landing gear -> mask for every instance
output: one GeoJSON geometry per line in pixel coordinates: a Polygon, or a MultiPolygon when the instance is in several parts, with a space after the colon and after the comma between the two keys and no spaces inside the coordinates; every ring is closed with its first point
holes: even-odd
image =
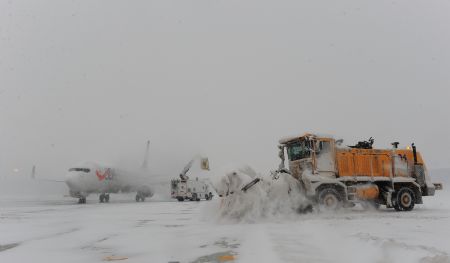
{"type": "Polygon", "coordinates": [[[177,199],[179,202],[183,202],[184,200],[184,198],[182,197],[177,197],[177,199]]]}
{"type": "Polygon", "coordinates": [[[194,201],[200,201],[200,200],[195,192],[192,196],[193,197],[189,200],[194,201]]]}
{"type": "Polygon", "coordinates": [[[415,203],[415,195],[413,191],[410,188],[406,187],[401,187],[392,197],[392,204],[396,211],[409,211],[413,210],[415,203]]]}
{"type": "Polygon", "coordinates": [[[140,202],[140,201],[144,202],[145,200],[145,196],[142,195],[138,193],[137,195],[136,193],[136,202],[140,202]]]}
{"type": "Polygon", "coordinates": [[[85,204],[86,202],[86,197],[80,197],[78,201],[79,204],[85,204]]]}
{"type": "Polygon", "coordinates": [[[109,202],[110,197],[109,194],[100,194],[99,199],[100,203],[109,202]]]}

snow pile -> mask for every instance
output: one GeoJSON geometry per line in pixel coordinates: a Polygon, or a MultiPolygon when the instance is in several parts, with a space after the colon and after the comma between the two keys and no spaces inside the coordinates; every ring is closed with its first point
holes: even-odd
{"type": "Polygon", "coordinates": [[[211,181],[219,197],[221,203],[215,203],[215,207],[208,207],[209,211],[215,214],[219,221],[235,221],[252,222],[282,216],[293,215],[305,210],[310,204],[300,191],[299,182],[290,175],[281,172],[276,180],[270,175],[263,175],[257,174],[254,170],[247,166],[228,171],[224,176],[218,177],[211,181]],[[262,179],[246,191],[241,190],[256,178],[262,179]]]}

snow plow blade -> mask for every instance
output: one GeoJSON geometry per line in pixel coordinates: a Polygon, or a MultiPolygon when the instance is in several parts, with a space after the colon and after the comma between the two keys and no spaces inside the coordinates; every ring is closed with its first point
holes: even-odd
{"type": "Polygon", "coordinates": [[[261,180],[260,178],[256,178],[249,183],[244,186],[241,190],[244,192],[245,192],[261,180]]]}

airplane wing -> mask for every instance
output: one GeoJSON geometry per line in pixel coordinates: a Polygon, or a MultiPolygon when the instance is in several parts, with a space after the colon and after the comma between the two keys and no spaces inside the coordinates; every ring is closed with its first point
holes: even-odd
{"type": "Polygon", "coordinates": [[[38,181],[53,182],[62,183],[66,183],[64,182],[66,181],[62,180],[46,179],[36,178],[36,165],[33,165],[31,173],[31,179],[38,181]]]}

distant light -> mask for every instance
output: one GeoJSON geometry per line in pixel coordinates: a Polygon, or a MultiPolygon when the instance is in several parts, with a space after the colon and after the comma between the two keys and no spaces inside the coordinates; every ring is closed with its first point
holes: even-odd
{"type": "Polygon", "coordinates": [[[407,150],[411,150],[411,147],[409,146],[406,147],[407,150]]]}
{"type": "Polygon", "coordinates": [[[15,168],[14,167],[13,172],[18,173],[19,171],[19,169],[18,168],[15,168]]]}

